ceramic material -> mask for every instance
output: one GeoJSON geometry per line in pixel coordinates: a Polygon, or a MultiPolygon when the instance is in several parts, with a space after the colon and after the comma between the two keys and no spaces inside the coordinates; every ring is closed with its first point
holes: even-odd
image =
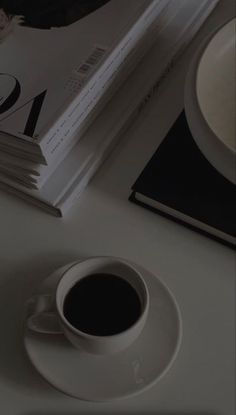
{"type": "MultiPolygon", "coordinates": [[[[115,353],[129,346],[140,334],[143,329],[147,318],[149,306],[149,295],[146,284],[141,274],[135,267],[124,260],[110,257],[99,257],[88,259],[72,265],[63,273],[52,297],[46,293],[43,295],[34,296],[35,303],[33,313],[28,319],[28,327],[34,331],[53,335],[63,333],[72,344],[79,349],[82,347],[85,351],[96,354],[115,353]],[[68,293],[75,284],[85,277],[96,273],[105,274],[113,274],[120,277],[131,285],[137,293],[139,297],[141,305],[141,314],[132,326],[120,333],[109,336],[99,336],[86,333],[74,327],[66,318],[64,314],[63,307],[64,301],[68,293]]],[[[122,309],[122,298],[120,298],[120,306],[122,309]]]]}
{"type": "Polygon", "coordinates": [[[187,75],[185,87],[185,110],[190,129],[196,142],[200,149],[211,164],[224,176],[233,183],[236,183],[236,98],[235,94],[236,88],[236,52],[235,29],[236,19],[234,18],[215,32],[213,36],[203,42],[193,59],[187,75]]]}
{"type": "MultiPolygon", "coordinates": [[[[108,401],[136,394],[149,387],[164,375],[174,362],[180,346],[182,334],[182,327],[180,313],[176,302],[173,296],[163,283],[155,276],[136,264],[132,265],[142,274],[150,294],[149,311],[145,325],[139,337],[128,347],[124,350],[115,354],[99,355],[91,354],[73,347],[66,337],[60,334],[54,335],[32,331],[28,326],[26,317],[25,321],[24,340],[26,351],[33,365],[44,378],[57,389],[71,396],[81,399],[92,401],[108,401]]],[[[57,271],[43,282],[36,294],[53,293],[57,284],[66,268],[57,271]]]]}

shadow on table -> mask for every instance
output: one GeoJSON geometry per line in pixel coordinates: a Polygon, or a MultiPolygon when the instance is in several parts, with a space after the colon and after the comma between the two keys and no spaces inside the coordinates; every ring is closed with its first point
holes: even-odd
{"type": "MultiPolygon", "coordinates": [[[[58,392],[43,380],[31,364],[24,349],[23,342],[23,319],[25,304],[26,300],[30,297],[40,282],[58,268],[68,263],[78,259],[78,255],[73,258],[71,254],[61,253],[56,253],[46,257],[31,258],[26,263],[18,264],[17,273],[7,275],[5,271],[4,279],[0,280],[0,330],[1,334],[0,349],[0,378],[2,378],[4,383],[8,384],[15,390],[20,391],[30,396],[50,395],[59,397],[64,395],[58,392]]],[[[6,271],[8,268],[7,263],[1,264],[6,271]]]]}

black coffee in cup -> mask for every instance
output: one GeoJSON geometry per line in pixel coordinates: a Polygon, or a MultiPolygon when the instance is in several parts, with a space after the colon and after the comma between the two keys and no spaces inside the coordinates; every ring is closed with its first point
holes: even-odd
{"type": "Polygon", "coordinates": [[[63,308],[64,315],[68,322],[77,329],[91,335],[100,336],[108,336],[120,333],[131,327],[138,319],[142,312],[142,307],[139,295],[129,282],[122,278],[112,274],[99,273],[87,276],[78,281],[70,290],[66,296],[63,308]]]}

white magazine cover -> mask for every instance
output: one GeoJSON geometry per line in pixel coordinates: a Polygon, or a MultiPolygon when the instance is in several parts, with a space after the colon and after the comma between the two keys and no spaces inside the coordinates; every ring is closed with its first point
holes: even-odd
{"type": "Polygon", "coordinates": [[[42,165],[38,163],[33,163],[32,161],[15,156],[4,151],[0,151],[0,170],[1,176],[5,174],[13,179],[19,180],[28,187],[31,186],[40,189],[59,165],[69,152],[76,142],[78,142],[78,134],[82,136],[88,126],[97,116],[114,94],[120,87],[129,74],[131,73],[157,39],[159,34],[170,17],[170,10],[174,7],[170,5],[172,1],[162,0],[165,6],[160,12],[152,24],[148,28],[143,36],[132,51],[132,53],[126,58],[125,63],[116,76],[111,86],[104,94],[100,100],[98,105],[92,110],[88,116],[84,125],[80,127],[79,131],[72,137],[69,144],[65,145],[65,141],[61,146],[61,150],[53,157],[48,165],[42,165]]]}
{"type": "Polygon", "coordinates": [[[123,132],[134,118],[141,110],[146,101],[154,91],[158,91],[159,86],[205,20],[217,4],[219,0],[205,0],[200,2],[196,0],[179,0],[177,10],[175,0],[172,0],[169,9],[169,17],[159,39],[125,83],[106,108],[89,128],[83,138],[73,149],[46,183],[40,191],[30,190],[9,180],[0,178],[0,187],[5,190],[57,216],[63,216],[79,196],[93,175],[112,149],[123,132]]]}
{"type": "Polygon", "coordinates": [[[29,152],[42,154],[47,162],[53,153],[57,152],[64,140],[68,142],[92,109],[97,103],[112,81],[112,74],[116,71],[159,12],[159,3],[164,7],[164,1],[158,0],[45,0],[0,0],[0,141],[5,146],[12,146],[19,149],[27,147],[29,152]]]}

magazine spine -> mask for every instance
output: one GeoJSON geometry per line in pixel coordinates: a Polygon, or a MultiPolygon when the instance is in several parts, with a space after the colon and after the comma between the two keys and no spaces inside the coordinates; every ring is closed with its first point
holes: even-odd
{"type": "Polygon", "coordinates": [[[114,76],[118,73],[120,67],[123,63],[136,44],[142,37],[147,29],[155,19],[160,11],[166,4],[166,0],[153,0],[142,15],[138,18],[135,24],[115,47],[109,55],[87,82],[85,87],[81,91],[57,116],[50,128],[47,127],[47,131],[44,132],[39,142],[39,146],[44,157],[47,163],[49,163],[53,155],[59,152],[60,148],[64,141],[69,142],[79,129],[81,124],[86,118],[92,109],[94,108],[113,81],[114,76]]]}
{"type": "MultiPolygon", "coordinates": [[[[79,197],[99,167],[104,161],[115,146],[118,141],[120,136],[124,133],[139,114],[153,94],[157,92],[161,84],[167,76],[170,70],[182,55],[187,46],[196,34],[203,22],[214,9],[219,0],[205,0],[201,5],[201,6],[193,16],[178,40],[175,45],[175,52],[167,65],[156,81],[143,98],[133,109],[122,126],[118,127],[111,133],[109,143],[103,144],[103,147],[99,153],[95,156],[95,160],[91,167],[87,167],[87,171],[81,181],[78,177],[69,190],[63,196],[60,201],[57,202],[55,207],[57,212],[60,211],[61,216],[64,216],[68,210],[79,197]]],[[[187,3],[186,0],[182,4],[187,3]]]]}
{"type": "MultiPolygon", "coordinates": [[[[119,118],[114,124],[102,146],[86,166],[83,172],[80,172],[77,176],[75,175],[73,181],[70,181],[70,186],[64,191],[62,191],[58,199],[50,204],[37,199],[36,192],[35,196],[25,193],[21,190],[14,188],[3,183],[0,183],[0,187],[4,188],[8,192],[16,194],[17,196],[30,202],[57,216],[63,216],[71,206],[79,197],[82,191],[86,186],[98,168],[108,155],[120,137],[127,129],[146,104],[152,95],[157,93],[161,84],[168,74],[170,70],[181,56],[186,47],[192,39],[204,21],[215,7],[219,0],[205,0],[200,8],[198,0],[190,1],[184,0],[181,2],[183,10],[188,8],[187,16],[192,16],[191,25],[184,26],[180,36],[176,37],[175,45],[168,50],[168,54],[163,62],[161,62],[161,68],[155,80],[149,79],[144,91],[138,96],[138,100],[130,104],[128,109],[119,114],[119,118]]],[[[169,23],[167,30],[171,31],[173,26],[169,23]]],[[[177,12],[183,13],[180,6],[177,12]]],[[[176,13],[171,14],[176,15],[176,13]]]]}

